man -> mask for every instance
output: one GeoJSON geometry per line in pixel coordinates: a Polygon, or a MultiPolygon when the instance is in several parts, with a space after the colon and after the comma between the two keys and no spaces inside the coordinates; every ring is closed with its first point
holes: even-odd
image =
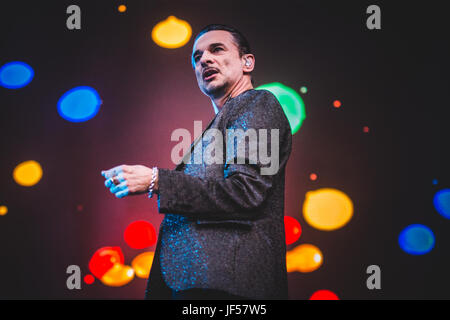
{"type": "MultiPolygon", "coordinates": [[[[234,28],[223,25],[208,25],[197,35],[193,48],[192,63],[200,90],[211,99],[216,115],[206,129],[216,129],[226,137],[229,129],[256,130],[266,129],[270,136],[266,141],[268,145],[267,150],[273,150],[275,129],[278,134],[277,171],[271,174],[262,174],[261,169],[268,167],[258,159],[256,163],[249,161],[250,150],[245,144],[245,159],[239,159],[238,147],[230,153],[228,146],[221,163],[207,164],[203,158],[201,163],[194,163],[192,154],[199,150],[204,152],[212,139],[203,144],[197,142],[205,138],[203,134],[191,145],[191,161],[187,163],[185,158],[174,170],[164,169],[155,170],[153,189],[158,195],[158,211],[166,214],[160,228],[158,241],[146,293],[147,299],[229,299],[238,298],[261,299],[287,299],[286,251],[284,229],[284,197],[285,169],[291,150],[291,128],[281,106],[273,94],[265,90],[253,90],[251,75],[256,61],[244,36],[234,28]]],[[[106,184],[117,197],[146,192],[153,178],[152,169],[142,166],[120,166],[102,173],[107,179],[106,184]]]]}

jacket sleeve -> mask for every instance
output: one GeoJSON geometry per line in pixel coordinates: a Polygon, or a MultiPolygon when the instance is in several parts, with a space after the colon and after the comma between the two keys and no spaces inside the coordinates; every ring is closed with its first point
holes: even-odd
{"type": "MultiPolygon", "coordinates": [[[[178,214],[199,219],[218,220],[253,220],[258,218],[258,210],[270,193],[277,176],[284,173],[284,169],[291,151],[291,142],[292,136],[290,126],[281,106],[273,94],[266,92],[254,100],[251,107],[247,108],[236,117],[230,117],[226,124],[226,129],[241,129],[245,131],[250,128],[258,129],[267,129],[267,154],[271,153],[271,129],[279,129],[278,133],[279,159],[271,155],[272,161],[279,161],[278,170],[275,174],[261,174],[261,169],[270,167],[270,164],[262,164],[258,155],[256,163],[249,161],[250,156],[249,143],[244,143],[245,153],[245,159],[238,158],[244,154],[236,148],[230,153],[227,145],[225,164],[214,166],[223,172],[223,178],[204,178],[187,174],[182,171],[159,169],[158,209],[160,213],[169,213],[178,214]]],[[[224,137],[224,146],[228,138],[224,137]]]]}

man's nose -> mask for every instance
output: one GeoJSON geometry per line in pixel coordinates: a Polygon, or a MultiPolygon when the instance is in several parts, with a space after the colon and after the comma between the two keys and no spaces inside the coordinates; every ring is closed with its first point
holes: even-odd
{"type": "Polygon", "coordinates": [[[200,58],[200,62],[202,66],[202,67],[206,67],[207,65],[212,63],[211,54],[210,56],[209,52],[205,51],[202,55],[201,60],[200,58]]]}

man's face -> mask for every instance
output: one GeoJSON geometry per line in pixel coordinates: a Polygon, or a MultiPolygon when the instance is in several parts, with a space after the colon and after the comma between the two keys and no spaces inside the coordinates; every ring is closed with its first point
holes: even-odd
{"type": "Polygon", "coordinates": [[[227,31],[221,30],[214,30],[204,34],[197,39],[194,45],[192,58],[196,77],[199,86],[202,92],[209,96],[214,96],[223,92],[228,88],[233,86],[243,75],[243,57],[239,57],[239,53],[238,48],[233,39],[232,34],[227,31]]]}

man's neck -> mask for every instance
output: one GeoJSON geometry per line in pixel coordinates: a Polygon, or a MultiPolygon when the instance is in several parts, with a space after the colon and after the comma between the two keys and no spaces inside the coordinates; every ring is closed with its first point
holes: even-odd
{"type": "Polygon", "coordinates": [[[230,88],[226,93],[219,97],[215,98],[211,98],[214,110],[216,114],[217,114],[228,100],[235,97],[248,90],[253,89],[253,85],[252,85],[251,81],[245,81],[240,83],[236,83],[234,87],[230,88]]]}

